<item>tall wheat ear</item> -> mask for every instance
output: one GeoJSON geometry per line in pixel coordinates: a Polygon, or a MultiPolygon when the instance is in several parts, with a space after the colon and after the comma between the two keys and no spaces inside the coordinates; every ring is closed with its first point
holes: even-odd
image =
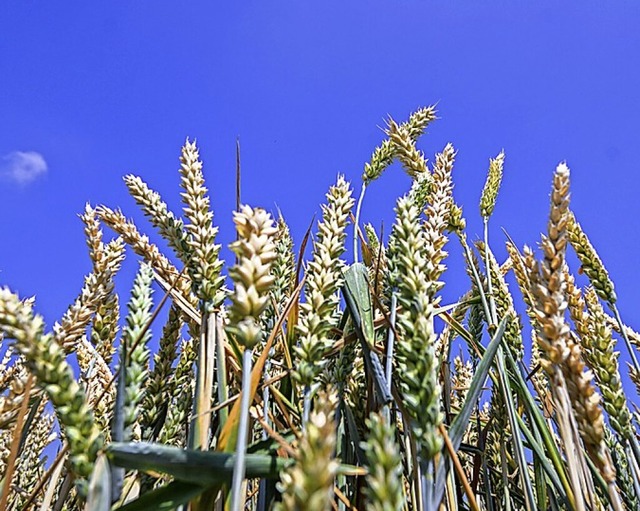
{"type": "Polygon", "coordinates": [[[312,260],[307,264],[305,284],[305,301],[300,304],[300,315],[297,327],[299,335],[299,343],[294,349],[297,359],[293,377],[303,386],[308,388],[316,381],[327,365],[327,355],[332,345],[329,333],[331,328],[337,325],[336,311],[339,303],[338,292],[342,285],[345,264],[341,257],[345,250],[346,229],[349,214],[354,204],[351,188],[342,176],[339,176],[336,184],[332,186],[326,196],[327,202],[322,209],[322,219],[318,224],[318,233],[314,246],[312,260]]]}
{"type": "Polygon", "coordinates": [[[397,319],[398,340],[397,345],[397,374],[406,409],[410,417],[410,425],[424,463],[429,463],[442,448],[443,440],[437,430],[442,421],[439,402],[441,390],[436,371],[437,357],[435,352],[436,336],[433,323],[436,307],[440,300],[438,293],[443,285],[440,278],[445,268],[443,261],[447,254],[443,249],[447,239],[444,233],[447,226],[451,193],[451,174],[454,152],[446,149],[443,153],[437,156],[433,174],[433,184],[429,196],[425,222],[420,222],[420,210],[410,194],[398,200],[396,207],[396,218],[388,250],[390,280],[397,296],[400,308],[397,319]]]}
{"type": "Polygon", "coordinates": [[[559,164],[554,175],[551,197],[551,207],[548,225],[548,236],[544,236],[541,243],[544,255],[541,264],[534,260],[532,254],[527,254],[525,261],[531,285],[538,328],[537,335],[542,352],[541,363],[549,378],[561,436],[563,441],[573,488],[580,505],[587,505],[580,500],[589,501],[589,495],[584,487],[593,489],[590,475],[581,457],[581,450],[575,445],[575,436],[572,432],[572,422],[575,418],[580,436],[590,457],[594,462],[605,480],[609,483],[615,479],[615,473],[604,440],[604,420],[599,398],[591,382],[593,373],[584,370],[585,366],[580,345],[572,339],[565,315],[568,304],[566,279],[563,271],[567,241],[567,226],[569,215],[569,168],[564,164],[559,164]]]}
{"type": "Polygon", "coordinates": [[[203,166],[196,143],[187,139],[181,151],[179,172],[181,176],[183,210],[187,221],[185,229],[189,236],[187,242],[193,255],[187,263],[187,268],[192,281],[193,292],[201,301],[203,307],[213,310],[221,304],[225,297],[225,292],[223,288],[224,278],[221,273],[223,263],[219,258],[220,245],[215,243],[218,230],[213,224],[213,214],[210,207],[210,200],[207,193],[207,189],[204,185],[203,166]]]}

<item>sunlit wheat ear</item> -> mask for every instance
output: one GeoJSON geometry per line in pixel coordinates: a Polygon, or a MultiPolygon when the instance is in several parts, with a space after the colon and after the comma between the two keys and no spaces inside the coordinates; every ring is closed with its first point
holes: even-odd
{"type": "MultiPolygon", "coordinates": [[[[90,339],[98,354],[102,357],[106,364],[110,364],[115,350],[114,344],[119,328],[118,324],[120,317],[119,298],[115,290],[113,277],[120,266],[116,268],[112,268],[109,275],[105,278],[104,286],[105,288],[105,298],[98,303],[93,316],[90,339]]],[[[120,257],[119,254],[124,255],[124,241],[119,237],[104,245],[105,261],[115,261],[120,257]]]]}
{"type": "Polygon", "coordinates": [[[632,365],[628,365],[629,377],[633,384],[635,385],[637,393],[640,394],[640,372],[635,371],[635,370],[632,365]]]}
{"type": "Polygon", "coordinates": [[[82,336],[76,347],[75,353],[81,372],[81,383],[84,384],[88,402],[94,411],[94,416],[97,424],[99,425],[105,436],[105,440],[110,440],[109,435],[109,424],[111,419],[115,394],[115,389],[112,384],[111,386],[113,375],[108,365],[97,351],[95,347],[89,342],[86,336],[82,336]]]}
{"type": "Polygon", "coordinates": [[[433,181],[423,224],[419,221],[420,211],[408,196],[397,201],[396,218],[389,245],[389,267],[392,285],[397,292],[398,303],[401,307],[397,321],[399,338],[397,351],[398,375],[407,410],[411,419],[411,428],[425,462],[431,460],[442,448],[442,439],[436,429],[442,421],[439,406],[440,387],[437,374],[437,358],[435,353],[434,308],[440,301],[438,293],[444,284],[439,280],[445,268],[443,261],[447,254],[444,249],[447,239],[444,233],[447,226],[451,200],[451,173],[454,154],[452,146],[447,146],[441,155],[437,156],[432,175],[433,181]]]}
{"type": "Polygon", "coordinates": [[[432,177],[430,172],[422,172],[414,177],[409,194],[410,200],[417,206],[419,210],[423,210],[427,205],[432,184],[432,177]]]}
{"type": "Polygon", "coordinates": [[[300,313],[297,329],[299,336],[299,344],[294,348],[297,356],[294,378],[304,386],[310,386],[323,370],[327,362],[326,356],[332,343],[329,337],[331,328],[336,325],[335,312],[339,303],[339,298],[337,294],[343,283],[343,272],[345,264],[341,257],[345,249],[346,227],[348,223],[348,216],[354,204],[351,188],[342,176],[338,176],[337,184],[331,187],[327,195],[327,204],[323,205],[322,219],[318,224],[318,232],[313,251],[312,260],[307,264],[305,286],[305,302],[300,304],[300,313]]]}
{"type": "Polygon", "coordinates": [[[428,461],[442,448],[442,440],[436,430],[441,421],[439,401],[440,387],[437,376],[435,346],[436,337],[433,326],[434,306],[434,297],[440,286],[431,279],[440,269],[439,260],[431,261],[428,254],[435,252],[427,249],[428,240],[426,232],[420,224],[418,209],[406,196],[398,200],[396,207],[396,221],[394,225],[389,246],[389,265],[391,280],[396,291],[400,308],[396,325],[399,337],[397,341],[397,375],[407,411],[410,415],[411,427],[422,456],[428,461]]]}
{"type": "MultiPolygon", "coordinates": [[[[543,236],[542,245],[544,256],[540,265],[527,254],[525,261],[535,301],[534,307],[538,321],[537,339],[544,353],[541,363],[550,378],[558,413],[562,414],[566,412],[561,390],[564,381],[581,437],[587,451],[605,479],[609,482],[616,477],[604,441],[604,424],[602,411],[599,405],[599,397],[591,383],[592,375],[589,371],[584,371],[585,366],[582,356],[580,345],[573,341],[565,317],[568,304],[564,271],[569,197],[569,168],[560,163],[554,175],[548,231],[548,237],[543,236]]],[[[564,442],[568,442],[568,430],[562,433],[564,442]]]]}
{"type": "Polygon", "coordinates": [[[528,268],[533,267],[534,257],[531,247],[525,246],[523,250],[524,254],[521,254],[515,246],[511,242],[507,242],[506,247],[509,255],[516,280],[526,307],[526,313],[532,327],[532,343],[531,364],[532,378],[536,391],[544,402],[548,402],[548,382],[542,373],[539,369],[540,358],[540,344],[537,338],[537,332],[539,328],[538,317],[535,308],[535,301],[532,291],[532,285],[528,273],[528,268]],[[529,262],[526,265],[525,260],[529,262]]]}
{"type": "Polygon", "coordinates": [[[0,473],[5,474],[7,468],[7,464],[10,454],[10,450],[13,436],[12,434],[12,430],[8,429],[0,429],[0,473]]]}
{"type": "Polygon", "coordinates": [[[244,477],[244,459],[247,442],[250,383],[252,363],[252,348],[262,340],[260,317],[268,305],[270,289],[275,279],[271,272],[271,266],[277,255],[274,241],[277,231],[269,214],[260,208],[254,209],[246,205],[241,207],[240,211],[234,212],[234,221],[239,239],[229,246],[236,255],[237,264],[228,271],[235,285],[229,309],[229,320],[226,329],[244,349],[243,353],[241,410],[237,436],[236,459],[233,475],[231,500],[233,509],[239,509],[244,501],[242,495],[242,481],[244,477]]]}
{"type": "Polygon", "coordinates": [[[538,338],[545,355],[543,362],[543,368],[552,374],[554,365],[560,365],[569,355],[568,345],[569,327],[565,320],[565,312],[568,305],[566,297],[566,286],[562,270],[566,251],[566,230],[569,200],[569,168],[561,163],[555,172],[551,197],[551,207],[548,228],[548,236],[543,236],[541,244],[544,255],[541,263],[536,262],[531,253],[525,255],[524,261],[531,284],[531,291],[534,301],[534,309],[538,325],[538,338]]]}
{"type": "Polygon", "coordinates": [[[582,269],[589,278],[593,286],[599,297],[610,304],[614,304],[617,300],[617,296],[614,290],[614,286],[602,262],[588,238],[580,225],[576,220],[574,214],[570,213],[568,217],[567,230],[568,238],[582,265],[582,269]]]}
{"type": "Polygon", "coordinates": [[[188,235],[184,228],[184,224],[182,220],[176,217],[168,208],[166,204],[158,193],[150,189],[146,183],[139,177],[132,175],[128,175],[124,177],[125,184],[128,188],[131,195],[141,208],[152,224],[166,241],[183,263],[187,264],[190,260],[192,252],[188,235]]]}
{"type": "Polygon", "coordinates": [[[455,155],[452,144],[447,144],[442,153],[436,154],[436,161],[432,173],[433,182],[428,197],[428,205],[425,212],[426,218],[424,222],[425,246],[425,253],[427,265],[426,270],[426,275],[429,282],[428,293],[434,303],[438,303],[440,299],[435,295],[445,284],[439,280],[446,267],[443,262],[447,255],[444,247],[448,240],[445,231],[448,225],[452,201],[452,172],[455,155]]]}
{"type": "MultiPolygon", "coordinates": [[[[629,339],[631,344],[640,350],[640,333],[634,330],[630,327],[624,324],[624,332],[629,339]]],[[[609,315],[610,314],[605,314],[605,318],[608,326],[614,331],[621,335],[622,332],[620,326],[615,318],[609,315]]]]}
{"type": "Polygon", "coordinates": [[[273,263],[272,272],[275,280],[271,290],[279,311],[293,291],[294,284],[295,260],[293,241],[289,227],[281,215],[276,224],[277,233],[276,238],[276,252],[277,256],[273,263]]]}
{"type": "Polygon", "coordinates": [[[213,217],[202,171],[202,165],[195,142],[191,143],[187,140],[182,149],[180,160],[180,169],[182,193],[182,200],[185,205],[184,214],[188,221],[184,227],[190,236],[189,241],[192,254],[191,262],[187,265],[192,281],[193,290],[206,308],[214,308],[220,305],[226,296],[222,288],[224,280],[220,273],[223,265],[219,258],[220,245],[214,244],[218,230],[213,224],[213,217]]]}
{"type": "Polygon", "coordinates": [[[330,392],[320,391],[315,402],[315,409],[311,412],[306,429],[299,441],[296,460],[295,464],[281,475],[281,481],[278,486],[282,494],[282,502],[275,507],[279,511],[328,511],[332,509],[334,481],[339,465],[334,456],[336,441],[335,409],[337,402],[337,396],[330,392]]]}
{"type": "Polygon", "coordinates": [[[151,440],[155,438],[161,420],[168,408],[167,397],[172,394],[175,382],[172,377],[174,371],[173,364],[177,356],[178,344],[183,323],[180,317],[179,307],[172,305],[160,339],[158,352],[154,356],[153,370],[150,372],[142,404],[142,413],[140,420],[143,440],[151,440]]]}
{"type": "Polygon", "coordinates": [[[238,264],[228,271],[236,287],[231,297],[232,302],[229,308],[229,323],[227,330],[235,336],[238,342],[247,349],[252,349],[261,339],[259,317],[268,305],[269,291],[276,278],[271,274],[271,266],[277,255],[274,240],[277,231],[274,227],[272,218],[267,212],[258,208],[254,209],[244,205],[239,212],[234,212],[234,219],[239,239],[230,245],[231,250],[238,256],[238,264]]]}
{"type": "Polygon", "coordinates": [[[378,414],[372,414],[366,422],[369,432],[366,442],[361,443],[366,455],[368,472],[366,493],[369,498],[367,509],[371,511],[381,511],[398,510],[403,508],[405,501],[403,493],[402,474],[402,463],[399,446],[396,441],[395,427],[378,414]]]}
{"type": "Polygon", "coordinates": [[[151,337],[151,331],[148,327],[151,316],[152,301],[151,297],[152,291],[151,286],[153,274],[149,264],[143,263],[134,281],[130,299],[127,307],[128,311],[125,321],[125,325],[122,331],[120,365],[120,371],[124,371],[125,382],[124,417],[124,440],[140,440],[139,422],[140,408],[144,396],[149,370],[150,349],[147,345],[151,337]]]}
{"type": "Polygon", "coordinates": [[[56,340],[68,353],[74,351],[77,343],[85,331],[97,306],[103,298],[104,290],[97,278],[95,274],[90,274],[86,279],[80,295],[65,313],[60,322],[55,324],[53,328],[56,340]]]}
{"type": "MultiPolygon", "coordinates": [[[[585,297],[589,313],[586,321],[588,328],[586,333],[580,332],[582,344],[587,362],[594,374],[602,395],[604,407],[609,416],[609,424],[622,439],[629,439],[634,433],[618,366],[618,352],[614,351],[615,343],[613,339],[611,330],[606,321],[606,316],[594,289],[590,287],[586,292],[585,297]]],[[[573,292],[579,296],[579,290],[573,292]]]]}
{"type": "Polygon", "coordinates": [[[12,384],[14,373],[21,364],[22,365],[23,360],[19,358],[14,362],[15,353],[13,353],[11,349],[7,349],[4,354],[2,359],[0,361],[0,391],[4,391],[11,382],[12,384]]]}
{"type": "MultiPolygon", "coordinates": [[[[369,163],[365,164],[365,169],[362,178],[363,182],[366,184],[378,178],[388,166],[392,163],[395,156],[395,147],[393,143],[390,139],[386,139],[380,146],[376,147],[369,163]]],[[[423,134],[426,128],[436,117],[435,107],[431,106],[421,108],[416,111],[410,116],[409,120],[400,126],[406,130],[411,140],[414,142],[423,134]]]]}
{"type": "MultiPolygon", "coordinates": [[[[527,308],[527,314],[531,320],[535,320],[535,316],[533,310],[534,299],[531,293],[531,283],[524,262],[524,258],[512,242],[508,241],[506,244],[506,248],[509,255],[516,280],[522,294],[523,300],[527,308]]],[[[524,252],[532,255],[527,257],[533,257],[530,247],[525,246],[524,252]]]]}
{"type": "Polygon", "coordinates": [[[113,291],[113,276],[119,271],[124,255],[124,246],[120,243],[109,244],[109,250],[102,248],[100,261],[93,272],[86,277],[80,295],[65,313],[61,321],[53,326],[56,340],[67,352],[73,351],[78,341],[85,332],[87,326],[98,308],[113,291]]]}
{"type": "Polygon", "coordinates": [[[480,212],[483,217],[487,218],[491,216],[495,208],[497,197],[502,180],[505,155],[504,151],[501,151],[495,159],[490,159],[489,168],[486,181],[482,193],[480,203],[480,212]]]}
{"type": "Polygon", "coordinates": [[[473,364],[469,361],[463,360],[460,356],[456,356],[453,360],[453,371],[451,388],[452,388],[451,402],[452,406],[455,410],[459,410],[465,400],[469,390],[474,373],[473,364]]]}
{"type": "Polygon", "coordinates": [[[102,232],[94,209],[87,203],[84,213],[80,216],[85,225],[85,233],[93,266],[93,273],[87,278],[80,296],[64,315],[61,323],[54,326],[58,342],[68,351],[75,349],[78,362],[86,386],[89,403],[96,413],[96,420],[103,431],[107,432],[114,389],[106,389],[112,375],[108,366],[115,350],[114,342],[118,329],[119,312],[118,307],[118,298],[114,288],[114,276],[119,270],[124,257],[124,243],[120,237],[106,244],[102,240],[102,232]],[[91,346],[84,334],[87,323],[92,315],[91,346]]]}
{"type": "Polygon", "coordinates": [[[89,249],[89,253],[94,269],[101,269],[103,257],[104,245],[102,238],[103,234],[98,220],[96,214],[95,209],[91,207],[89,203],[86,203],[84,212],[79,216],[85,225],[85,230],[86,242],[89,249]]]}
{"type": "Polygon", "coordinates": [[[101,220],[109,227],[119,234],[127,245],[131,246],[134,252],[151,264],[154,271],[166,282],[177,290],[188,300],[193,303],[190,294],[191,284],[190,280],[186,275],[180,276],[180,274],[173,264],[171,264],[167,258],[161,254],[156,245],[152,244],[147,236],[140,233],[134,223],[126,218],[120,211],[115,211],[110,209],[105,206],[98,206],[96,211],[101,220]]]}
{"type": "Polygon", "coordinates": [[[424,154],[416,148],[415,141],[411,138],[408,129],[397,124],[393,119],[389,118],[387,129],[387,133],[394,147],[394,153],[402,164],[405,170],[411,177],[415,178],[420,175],[428,175],[427,163],[424,154]]]}
{"type": "Polygon", "coordinates": [[[92,413],[87,404],[85,393],[74,378],[71,366],[66,362],[64,351],[54,340],[52,335],[43,333],[44,326],[42,318],[34,313],[30,305],[20,301],[18,297],[6,288],[0,288],[0,330],[5,337],[14,339],[16,348],[23,356],[27,366],[35,377],[38,386],[45,390],[54,408],[69,445],[71,466],[77,476],[80,487],[85,488],[82,479],[89,477],[98,451],[102,446],[102,437],[94,422],[92,413]]]}

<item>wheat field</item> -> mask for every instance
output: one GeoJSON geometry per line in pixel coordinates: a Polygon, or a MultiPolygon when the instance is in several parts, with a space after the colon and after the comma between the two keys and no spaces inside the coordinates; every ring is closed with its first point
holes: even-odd
{"type": "Polygon", "coordinates": [[[139,228],[121,210],[105,205],[87,205],[81,215],[92,269],[76,299],[57,323],[45,326],[36,301],[0,287],[0,332],[4,357],[0,364],[0,510],[37,510],[331,510],[640,510],[640,453],[637,399],[640,392],[639,336],[619,314],[614,284],[570,206],[570,170],[564,162],[549,170],[550,208],[544,236],[521,247],[490,225],[505,167],[505,152],[491,159],[478,205],[462,207],[454,199],[453,173],[456,151],[450,143],[429,163],[416,143],[436,117],[435,107],[424,107],[401,123],[388,118],[384,139],[364,166],[359,192],[340,175],[328,191],[319,222],[295,245],[284,217],[242,203],[232,215],[237,239],[230,245],[235,261],[221,261],[216,220],[196,144],[187,140],[180,153],[179,182],[183,211],[173,213],[157,192],[136,175],[125,175],[124,183],[150,224],[139,228]],[[365,192],[396,161],[412,179],[411,189],[396,201],[395,222],[387,235],[360,219],[365,192]],[[464,253],[468,291],[453,303],[442,303],[448,249],[464,253]],[[140,263],[128,296],[119,296],[114,286],[126,254],[140,263]],[[470,243],[464,215],[479,215],[485,227],[477,242],[470,243]],[[144,232],[148,227],[162,238],[171,253],[163,253],[144,232]],[[506,243],[507,259],[499,262],[491,247],[506,243]],[[569,269],[567,251],[574,251],[581,266],[569,269]],[[590,283],[582,289],[574,275],[583,273],[590,283]],[[345,261],[346,245],[353,244],[353,262],[345,261]],[[630,362],[624,366],[617,360],[622,349],[630,362]],[[514,278],[518,289],[510,289],[506,279],[514,278]]]}

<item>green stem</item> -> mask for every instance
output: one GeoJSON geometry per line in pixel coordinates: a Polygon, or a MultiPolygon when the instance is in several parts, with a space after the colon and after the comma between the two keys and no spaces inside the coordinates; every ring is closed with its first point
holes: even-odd
{"type": "Polygon", "coordinates": [[[624,340],[631,359],[635,370],[637,372],[640,374],[640,365],[638,361],[626,331],[626,328],[622,321],[619,311],[615,304],[607,303],[614,314],[624,340]]]}
{"type": "Polygon", "coordinates": [[[357,203],[355,219],[354,226],[353,254],[354,259],[354,263],[358,263],[359,260],[358,255],[358,239],[359,241],[358,233],[358,229],[361,210],[362,205],[367,185],[363,183],[360,195],[357,203]]]}
{"type": "Polygon", "coordinates": [[[245,459],[247,443],[249,411],[249,396],[251,389],[252,349],[245,349],[243,353],[242,382],[241,408],[236,450],[236,458],[234,466],[232,485],[232,492],[231,509],[234,511],[241,511],[244,507],[244,498],[242,495],[242,486],[245,474],[245,459]]]}

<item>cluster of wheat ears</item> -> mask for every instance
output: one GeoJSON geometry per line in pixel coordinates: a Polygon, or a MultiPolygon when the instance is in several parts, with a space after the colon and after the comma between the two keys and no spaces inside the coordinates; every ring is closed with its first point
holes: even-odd
{"type": "Polygon", "coordinates": [[[259,208],[244,205],[232,214],[238,238],[231,246],[236,262],[225,271],[196,144],[186,141],[179,160],[183,215],[173,214],[159,195],[137,176],[124,177],[131,195],[174,254],[169,258],[119,210],[88,205],[81,216],[93,267],[77,299],[50,331],[35,312],[35,302],[0,287],[0,333],[5,356],[0,365],[0,509],[109,510],[175,509],[206,510],[561,510],[640,509],[640,452],[637,409],[629,408],[615,344],[621,339],[631,362],[626,372],[640,393],[639,335],[625,325],[617,309],[613,282],[569,207],[569,168],[561,163],[553,175],[548,225],[537,252],[507,240],[508,259],[500,265],[490,249],[488,227],[502,178],[504,153],[491,160],[479,207],[484,223],[483,240],[469,245],[462,210],[452,195],[453,146],[447,145],[430,166],[415,143],[436,116],[433,106],[415,111],[404,124],[388,120],[385,139],[365,166],[360,200],[355,201],[350,184],[340,176],[328,192],[316,230],[307,234],[297,256],[287,224],[259,208]],[[396,160],[413,179],[410,191],[396,201],[396,221],[386,240],[369,225],[359,223],[364,191],[396,160]],[[442,304],[443,275],[450,237],[461,245],[469,281],[469,291],[454,304],[442,304]],[[124,311],[113,284],[128,247],[142,260],[124,311]],[[570,245],[591,285],[581,290],[564,259],[570,245]],[[504,277],[514,273],[524,314],[519,315],[504,277]],[[349,224],[354,226],[354,263],[348,266],[343,259],[349,224]],[[161,309],[166,320],[161,329],[157,325],[161,309]],[[116,234],[106,241],[103,226],[116,234]]]}

